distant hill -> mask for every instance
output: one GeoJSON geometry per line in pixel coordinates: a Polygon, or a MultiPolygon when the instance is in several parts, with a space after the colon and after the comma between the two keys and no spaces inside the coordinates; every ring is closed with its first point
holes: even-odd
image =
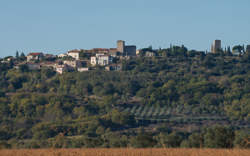
{"type": "Polygon", "coordinates": [[[176,47],[171,49],[161,49],[153,51],[155,55],[135,57],[122,61],[122,71],[106,71],[98,69],[81,73],[77,72],[67,72],[61,75],[57,74],[52,70],[47,68],[32,71],[26,70],[14,69],[12,63],[0,63],[0,144],[5,147],[21,148],[38,147],[120,147],[161,147],[165,145],[169,147],[210,147],[214,148],[247,147],[245,140],[249,136],[250,124],[250,58],[248,52],[238,56],[222,52],[216,54],[193,51],[189,51],[183,47],[176,47]],[[213,135],[221,139],[213,140],[213,135]]]}

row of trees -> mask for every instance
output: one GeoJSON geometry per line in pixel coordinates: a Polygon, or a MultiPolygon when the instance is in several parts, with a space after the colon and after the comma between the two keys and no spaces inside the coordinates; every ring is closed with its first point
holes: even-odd
{"type": "Polygon", "coordinates": [[[180,147],[185,148],[244,148],[250,148],[250,140],[247,133],[243,131],[235,131],[228,127],[215,126],[210,128],[205,129],[200,132],[190,133],[173,132],[169,131],[163,131],[157,134],[146,132],[142,129],[135,135],[128,136],[128,135],[113,133],[108,130],[104,134],[101,129],[97,129],[98,136],[92,137],[89,135],[83,135],[72,137],[66,136],[64,132],[60,133],[53,138],[46,139],[39,137],[39,140],[34,138],[31,140],[27,140],[25,141],[12,139],[8,141],[0,141],[0,148],[65,148],[83,148],[81,147],[90,148],[96,147],[109,148],[119,148],[123,147],[146,148],[152,147],[163,148],[176,148],[180,147]]]}

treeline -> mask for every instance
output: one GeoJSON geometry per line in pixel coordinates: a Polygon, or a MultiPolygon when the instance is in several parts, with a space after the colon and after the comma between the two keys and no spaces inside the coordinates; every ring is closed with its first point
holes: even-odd
{"type": "MultiPolygon", "coordinates": [[[[101,129],[96,129],[96,136],[94,137],[89,135],[69,136],[62,132],[52,138],[46,139],[43,137],[36,138],[29,140],[20,140],[12,139],[8,141],[0,141],[0,149],[3,148],[126,148],[130,147],[137,148],[250,148],[248,136],[247,132],[243,131],[235,131],[231,128],[228,127],[216,126],[209,128],[204,129],[200,132],[188,133],[180,132],[176,132],[172,131],[164,126],[157,130],[161,132],[157,134],[155,133],[145,132],[144,129],[140,129],[139,132],[131,132],[131,135],[126,135],[122,134],[114,133],[109,130],[104,131],[101,129]]],[[[53,128],[56,128],[55,124],[53,128]]]]}
{"type": "Polygon", "coordinates": [[[165,142],[167,137],[181,140],[177,143],[175,147],[191,146],[190,139],[196,135],[200,137],[199,147],[210,147],[206,140],[207,132],[195,131],[188,134],[181,134],[173,129],[171,133],[163,133],[152,129],[159,128],[161,123],[154,123],[154,128],[149,127],[151,123],[142,123],[134,116],[128,112],[123,112],[121,108],[133,105],[161,108],[168,108],[176,111],[171,113],[175,115],[182,114],[193,116],[203,115],[220,116],[227,118],[227,123],[235,128],[226,133],[231,137],[230,143],[219,143],[219,147],[245,147],[240,145],[250,134],[244,133],[243,139],[236,144],[238,136],[245,131],[249,131],[250,119],[250,58],[247,52],[238,56],[223,52],[215,54],[193,51],[183,47],[175,46],[167,49],[152,50],[156,55],[152,57],[138,57],[123,61],[123,71],[117,72],[98,70],[81,73],[71,72],[59,75],[50,69],[44,68],[40,70],[31,71],[26,68],[13,69],[13,62],[0,64],[0,140],[12,147],[33,146],[41,147],[52,146],[58,138],[70,143],[62,146],[69,147],[104,147],[102,146],[113,147],[121,144],[121,147],[140,147],[140,140],[145,137],[151,145],[146,147],[159,147],[163,146],[172,147],[165,142]],[[137,131],[139,127],[150,129],[150,132],[137,131]],[[44,145],[40,145],[38,141],[45,141],[44,145]],[[120,140],[107,142],[112,138],[120,140]],[[77,142],[79,138],[79,145],[72,145],[77,142]]]}

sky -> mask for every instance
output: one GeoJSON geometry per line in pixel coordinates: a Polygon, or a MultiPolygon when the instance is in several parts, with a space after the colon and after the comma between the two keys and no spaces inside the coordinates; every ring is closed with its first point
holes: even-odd
{"type": "Polygon", "coordinates": [[[250,44],[250,0],[0,0],[0,57],[15,55],[17,50],[26,54],[30,52],[41,52],[55,54],[64,53],[72,49],[111,48],[116,46],[116,40],[125,40],[128,45],[137,45],[138,48],[143,48],[151,45],[155,48],[167,48],[170,44],[179,45],[185,45],[189,49],[204,50],[209,50],[214,39],[222,39],[222,46],[231,46],[241,44],[250,44]]]}

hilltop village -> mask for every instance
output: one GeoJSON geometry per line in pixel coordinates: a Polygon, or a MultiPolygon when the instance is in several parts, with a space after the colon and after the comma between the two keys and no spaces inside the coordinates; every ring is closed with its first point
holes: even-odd
{"type": "MultiPolygon", "coordinates": [[[[134,45],[126,45],[124,40],[117,40],[117,48],[94,48],[89,50],[81,49],[77,49],[71,50],[66,53],[60,54],[59,55],[45,54],[42,52],[32,52],[25,56],[22,52],[22,61],[16,61],[14,57],[10,56],[5,58],[1,60],[1,63],[8,63],[12,61],[14,68],[18,69],[21,68],[27,68],[30,70],[38,70],[42,68],[50,68],[60,74],[67,72],[75,71],[82,72],[98,69],[102,69],[108,71],[118,71],[122,70],[122,60],[128,60],[134,57],[142,57],[140,56],[149,57],[153,57],[158,56],[158,54],[161,49],[153,50],[152,47],[137,50],[137,47],[134,45]]],[[[231,53],[231,48],[227,47],[223,51],[221,44],[221,40],[215,40],[211,47],[211,53],[217,53],[222,52],[227,53],[227,52],[231,53]]],[[[232,55],[239,55],[244,54],[245,50],[244,46],[237,45],[232,48],[232,55]]],[[[246,48],[246,52],[250,52],[250,44],[246,48]]],[[[179,49],[185,50],[185,46],[181,46],[183,47],[179,49]]],[[[19,57],[19,54],[16,54],[16,57],[19,57]]],[[[173,48],[172,46],[169,48],[173,48]]]]}
{"type": "Polygon", "coordinates": [[[11,61],[12,60],[14,64],[14,68],[18,69],[24,66],[30,70],[38,70],[44,67],[54,69],[56,72],[61,74],[65,72],[75,71],[82,72],[91,70],[95,70],[97,68],[102,68],[108,71],[115,70],[113,71],[118,71],[122,69],[121,61],[125,59],[130,59],[131,57],[135,57],[139,54],[139,50],[136,50],[136,46],[132,45],[125,45],[125,41],[119,40],[117,43],[117,48],[94,48],[90,50],[78,49],[71,50],[64,54],[55,55],[49,54],[45,54],[41,52],[32,52],[27,55],[23,61],[16,62],[14,57],[8,57],[3,60],[2,59],[2,63],[11,61]]]}
{"type": "Polygon", "coordinates": [[[250,46],[238,45],[231,47],[222,47],[221,40],[215,40],[211,47],[211,51],[206,52],[188,49],[184,45],[180,46],[171,45],[167,48],[154,49],[149,47],[138,50],[136,46],[127,46],[124,41],[118,41],[116,48],[105,49],[101,48],[73,50],[68,51],[64,54],[55,55],[31,52],[27,56],[23,53],[16,52],[16,56],[6,57],[0,60],[0,147],[11,148],[79,148],[108,147],[112,148],[129,147],[188,147],[196,148],[203,147],[207,148],[214,147],[219,148],[250,147],[246,144],[241,144],[250,134],[250,46]],[[215,136],[219,139],[214,140],[215,136]]]}

